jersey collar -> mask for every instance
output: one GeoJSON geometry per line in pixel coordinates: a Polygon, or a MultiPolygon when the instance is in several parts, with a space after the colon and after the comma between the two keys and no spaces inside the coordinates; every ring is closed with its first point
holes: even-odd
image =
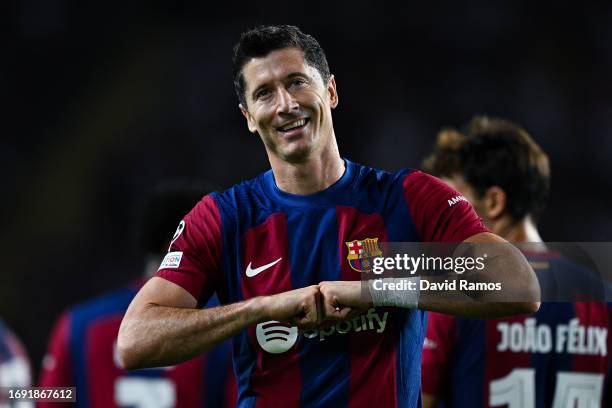
{"type": "Polygon", "coordinates": [[[275,202],[290,206],[324,206],[335,205],[344,198],[344,200],[357,173],[356,169],[357,165],[349,160],[343,158],[345,165],[345,170],[342,176],[334,183],[326,189],[316,193],[306,195],[292,194],[280,190],[276,184],[272,170],[265,173],[262,182],[263,191],[275,202]]]}

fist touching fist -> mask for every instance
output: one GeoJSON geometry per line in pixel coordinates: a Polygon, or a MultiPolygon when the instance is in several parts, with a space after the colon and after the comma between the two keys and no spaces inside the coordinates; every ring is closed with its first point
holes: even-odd
{"type": "Polygon", "coordinates": [[[266,319],[288,322],[304,330],[308,330],[324,326],[329,323],[334,323],[349,319],[371,307],[372,302],[367,289],[361,281],[326,281],[319,284],[289,291],[263,298],[266,319]]]}

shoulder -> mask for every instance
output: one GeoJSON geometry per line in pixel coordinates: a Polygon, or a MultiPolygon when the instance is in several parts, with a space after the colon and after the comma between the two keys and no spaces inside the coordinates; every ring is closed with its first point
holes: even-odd
{"type": "Polygon", "coordinates": [[[477,215],[467,199],[440,179],[418,170],[410,170],[401,178],[404,197],[422,241],[433,242],[460,242],[479,233],[488,232],[488,230],[477,215]]]}
{"type": "MultiPolygon", "coordinates": [[[[213,203],[220,214],[227,216],[231,214],[235,214],[239,209],[250,208],[267,208],[272,204],[264,192],[264,185],[267,178],[271,177],[271,169],[254,178],[240,182],[223,191],[212,193],[204,198],[203,201],[208,200],[213,203]]],[[[205,202],[198,205],[205,205],[208,203],[205,202]]]]}
{"type": "MultiPolygon", "coordinates": [[[[63,310],[56,319],[53,325],[51,337],[51,343],[55,344],[62,347],[67,347],[75,341],[84,341],[84,337],[88,331],[98,323],[113,321],[117,329],[123,316],[131,301],[138,291],[140,284],[134,284],[115,290],[104,293],[94,298],[71,306],[63,310]]],[[[104,325],[106,330],[111,330],[110,326],[104,325]]]]}
{"type": "Polygon", "coordinates": [[[230,187],[223,191],[212,193],[210,196],[220,205],[235,205],[244,202],[254,200],[262,200],[263,196],[262,186],[266,178],[270,176],[271,170],[263,173],[252,179],[245,180],[230,187]]]}
{"type": "Polygon", "coordinates": [[[386,197],[394,195],[397,192],[401,192],[402,182],[406,175],[413,171],[412,169],[402,169],[396,172],[392,172],[355,163],[351,163],[354,173],[352,189],[357,193],[361,193],[366,192],[369,197],[380,199],[386,197]]]}
{"type": "Polygon", "coordinates": [[[359,186],[376,184],[380,185],[391,184],[402,180],[405,175],[415,170],[406,168],[405,168],[395,172],[392,172],[356,163],[350,163],[354,166],[355,178],[355,184],[359,186]]]}
{"type": "MultiPolygon", "coordinates": [[[[437,193],[448,194],[450,198],[455,198],[455,196],[459,196],[456,192],[444,182],[438,178],[417,169],[407,169],[407,171],[402,178],[402,182],[405,192],[409,194],[420,194],[437,193]]],[[[464,198],[463,201],[467,201],[464,198]]]]}
{"type": "Polygon", "coordinates": [[[411,168],[404,168],[394,172],[390,172],[358,164],[356,164],[357,174],[355,178],[355,184],[356,188],[377,186],[379,188],[394,187],[400,184],[406,194],[415,195],[433,193],[440,193],[449,195],[449,199],[459,196],[454,190],[441,180],[420,170],[411,168]]]}

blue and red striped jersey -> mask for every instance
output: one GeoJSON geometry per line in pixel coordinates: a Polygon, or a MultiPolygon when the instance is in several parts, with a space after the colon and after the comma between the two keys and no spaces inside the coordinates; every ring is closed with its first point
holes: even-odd
{"type": "MultiPolygon", "coordinates": [[[[227,341],[204,355],[175,366],[163,368],[127,371],[120,366],[116,352],[116,339],[122,319],[131,301],[143,283],[138,282],[71,308],[63,313],[55,324],[49,343],[48,350],[43,362],[39,387],[76,386],[76,407],[145,407],[149,408],[160,407],[231,407],[235,402],[235,383],[231,369],[231,349],[227,341]]],[[[38,408],[75,407],[74,403],[40,402],[38,408]]],[[[214,298],[208,306],[214,306],[218,304],[214,298]]]]}
{"type": "MultiPolygon", "coordinates": [[[[157,275],[181,286],[202,303],[215,290],[222,303],[232,303],[257,296],[270,295],[326,281],[359,280],[368,266],[359,254],[374,243],[392,241],[458,242],[486,230],[468,202],[451,200],[459,195],[441,181],[420,171],[405,170],[392,174],[346,161],[346,171],[338,181],[323,191],[309,195],[294,195],[282,191],[277,187],[272,170],[220,193],[209,194],[183,219],[157,275]]],[[[420,359],[425,327],[425,312],[396,308],[372,308],[364,314],[326,329],[299,333],[296,327],[273,321],[260,323],[233,338],[233,356],[238,385],[238,406],[243,407],[295,407],[299,406],[372,407],[416,406],[420,404],[420,359]]]]}
{"type": "MultiPolygon", "coordinates": [[[[606,406],[603,401],[610,362],[608,351],[612,343],[609,334],[611,320],[607,304],[602,302],[544,302],[535,314],[486,321],[461,318],[430,312],[427,333],[423,348],[423,393],[437,396],[443,407],[508,407],[606,406]]],[[[558,256],[549,257],[544,262],[540,256],[535,262],[532,256],[528,256],[541,282],[554,281],[556,276],[561,278],[574,277],[574,285],[590,279],[580,267],[558,256]]]]}

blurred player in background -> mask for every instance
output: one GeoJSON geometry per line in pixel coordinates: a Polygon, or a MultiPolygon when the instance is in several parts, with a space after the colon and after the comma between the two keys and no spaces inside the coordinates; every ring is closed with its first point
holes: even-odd
{"type": "MultiPolygon", "coordinates": [[[[157,369],[126,371],[119,365],[116,354],[116,339],[121,320],[130,302],[144,282],[155,273],[169,245],[169,239],[179,220],[210,190],[200,185],[177,183],[160,186],[148,196],[140,213],[139,239],[144,250],[145,272],[141,279],[121,289],[71,308],[62,314],[55,326],[50,340],[47,354],[44,358],[39,386],[77,386],[77,407],[140,407],[144,408],[195,407],[229,407],[235,404],[235,386],[232,378],[229,346],[225,343],[205,354],[179,365],[157,369]]],[[[59,403],[39,403],[39,407],[59,407],[59,403]]],[[[215,306],[216,299],[206,306],[215,306]]]]}
{"type": "MultiPolygon", "coordinates": [[[[601,406],[609,359],[610,341],[609,334],[610,322],[605,303],[589,302],[543,303],[536,314],[488,321],[470,320],[430,312],[423,354],[423,370],[422,383],[425,407],[548,407],[601,406]]],[[[562,279],[584,275],[578,266],[566,261],[558,254],[547,252],[536,227],[536,219],[549,192],[549,162],[547,156],[521,127],[506,120],[476,116],[463,133],[453,130],[444,130],[439,134],[433,153],[424,161],[424,169],[440,177],[469,200],[490,230],[512,242],[521,243],[530,242],[533,252],[526,253],[540,279],[557,276],[562,279]]],[[[573,280],[570,285],[581,285],[580,280],[573,280]]]]}
{"type": "MultiPolygon", "coordinates": [[[[0,387],[27,387],[31,386],[31,378],[30,363],[26,351],[21,343],[2,321],[0,319],[0,387]]],[[[34,406],[29,402],[12,403],[0,393],[0,408],[5,408],[20,407],[24,408],[34,406]]]]}

